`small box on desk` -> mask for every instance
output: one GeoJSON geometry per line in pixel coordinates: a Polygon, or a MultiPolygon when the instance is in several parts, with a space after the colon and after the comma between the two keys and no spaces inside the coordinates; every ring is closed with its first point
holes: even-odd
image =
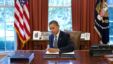
{"type": "Polygon", "coordinates": [[[17,52],[13,52],[15,53],[11,55],[10,58],[10,62],[13,63],[21,63],[26,64],[27,63],[31,63],[31,61],[32,61],[34,57],[34,53],[30,51],[15,51],[17,52]]]}
{"type": "Polygon", "coordinates": [[[92,45],[90,48],[90,55],[93,56],[102,56],[108,54],[112,54],[113,53],[112,49],[113,51],[113,45],[100,44],[98,45],[92,45]]]}

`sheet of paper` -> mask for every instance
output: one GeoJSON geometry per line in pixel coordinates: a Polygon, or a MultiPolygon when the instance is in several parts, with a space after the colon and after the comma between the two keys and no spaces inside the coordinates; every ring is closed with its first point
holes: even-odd
{"type": "Polygon", "coordinates": [[[48,51],[46,51],[46,54],[59,54],[59,52],[52,53],[48,51]]]}
{"type": "Polygon", "coordinates": [[[108,58],[109,61],[113,61],[113,58],[108,58]]]}
{"type": "Polygon", "coordinates": [[[73,52],[62,53],[65,54],[75,54],[73,50],[73,52]]]}
{"type": "Polygon", "coordinates": [[[110,55],[105,55],[105,57],[112,57],[113,59],[113,55],[112,54],[110,55]]]}

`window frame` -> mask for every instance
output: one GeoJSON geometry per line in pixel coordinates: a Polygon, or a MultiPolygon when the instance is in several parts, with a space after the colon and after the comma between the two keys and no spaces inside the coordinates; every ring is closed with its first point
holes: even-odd
{"type": "MultiPolygon", "coordinates": [[[[0,23],[3,23],[5,26],[3,29],[4,29],[5,33],[5,37],[3,38],[5,38],[3,42],[5,43],[3,44],[5,44],[3,49],[4,50],[0,49],[0,53],[3,52],[13,51],[17,50],[17,42],[16,44],[17,40],[16,42],[17,36],[15,30],[16,29],[12,28],[15,29],[13,30],[7,30],[6,27],[7,24],[8,22],[7,22],[4,20],[5,21],[1,22],[0,23]],[[14,36],[10,36],[10,37],[14,37],[14,40],[12,41],[6,40],[6,31],[10,31],[14,31],[13,35],[14,33],[14,36]],[[14,48],[13,46],[14,49],[8,49],[7,44],[6,46],[7,42],[12,42],[13,42],[14,46],[13,44],[14,48]]],[[[7,0],[2,1],[5,3],[1,4],[0,3],[0,8],[4,8],[4,10],[7,8],[13,8],[14,10],[14,5],[7,5],[6,2],[7,0]]],[[[8,23],[12,23],[15,23],[13,22],[15,21],[11,22],[8,23]]],[[[11,0],[13,1],[14,1],[15,0],[11,0]]],[[[4,12],[6,12],[5,10],[4,12]]],[[[7,15],[6,13],[5,15],[7,15]]],[[[14,28],[14,25],[14,24],[13,25],[14,28]]],[[[14,3],[15,2],[13,2],[13,3],[14,3]]],[[[13,17],[14,17],[14,16],[13,15],[13,17]]],[[[2,41],[2,40],[1,39],[1,41],[2,41]]],[[[11,44],[12,44],[13,43],[11,43],[11,44]]]]}
{"type": "MultiPolygon", "coordinates": [[[[71,1],[73,0],[70,0],[70,4],[66,5],[51,5],[49,4],[49,0],[48,1],[48,14],[49,12],[49,8],[70,8],[71,9],[70,15],[71,13],[71,24],[70,28],[71,26],[71,32],[72,30],[72,8],[71,10],[72,7],[71,1]]],[[[48,16],[48,24],[50,22],[49,17],[49,13],[48,16]]],[[[66,30],[67,31],[69,30],[70,32],[70,29],[67,30],[65,28],[64,31],[66,30]]],[[[48,31],[50,31],[49,28],[48,26],[48,31]]],[[[65,1],[66,0],[64,0],[64,1],[65,1]]],[[[59,21],[58,20],[58,22],[59,22],[59,21]]],[[[61,28],[61,30],[62,30],[62,29],[61,28]]]]}

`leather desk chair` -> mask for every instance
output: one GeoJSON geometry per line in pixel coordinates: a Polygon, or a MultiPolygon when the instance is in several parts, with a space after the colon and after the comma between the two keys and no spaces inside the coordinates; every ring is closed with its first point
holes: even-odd
{"type": "Polygon", "coordinates": [[[80,37],[82,32],[80,31],[72,31],[74,32],[69,32],[71,41],[73,42],[75,50],[79,50],[80,48],[80,37]]]}

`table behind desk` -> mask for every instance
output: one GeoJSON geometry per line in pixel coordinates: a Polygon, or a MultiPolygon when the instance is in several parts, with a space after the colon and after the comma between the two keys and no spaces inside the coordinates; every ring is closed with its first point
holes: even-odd
{"type": "MultiPolygon", "coordinates": [[[[101,57],[103,56],[99,57],[101,56],[96,57],[92,56],[89,55],[89,51],[87,50],[77,50],[76,49],[75,54],[78,58],[74,60],[70,59],[66,60],[68,59],[63,59],[59,60],[59,58],[54,59],[50,60],[52,59],[48,60],[44,59],[43,55],[45,54],[45,50],[30,50],[34,52],[34,58],[31,64],[108,64],[107,60],[103,57],[105,56],[101,57]]],[[[25,64],[24,61],[23,64],[25,64]]],[[[15,64],[16,64],[16,63],[15,62],[15,64]]],[[[18,64],[18,63],[17,62],[17,64],[18,64]]]]}

